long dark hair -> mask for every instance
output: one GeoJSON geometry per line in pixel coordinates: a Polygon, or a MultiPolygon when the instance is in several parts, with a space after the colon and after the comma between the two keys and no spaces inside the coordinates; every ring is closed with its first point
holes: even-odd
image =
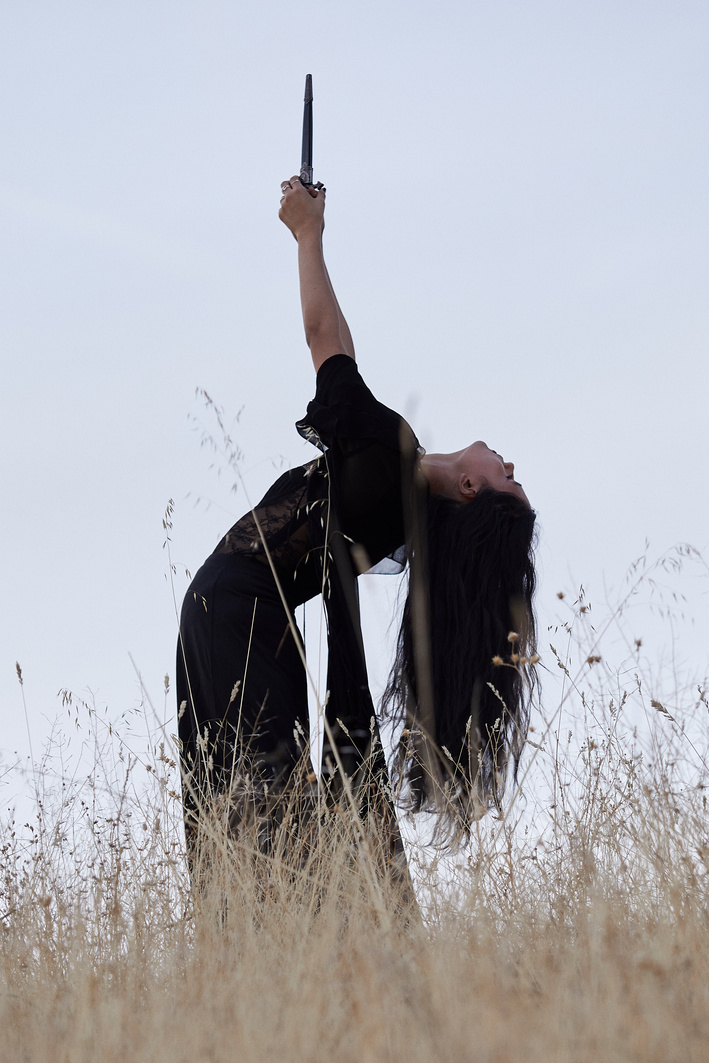
{"type": "Polygon", "coordinates": [[[409,586],[398,637],[396,656],[383,698],[383,714],[404,727],[392,764],[394,780],[409,809],[444,809],[444,821],[463,829],[492,805],[499,807],[510,761],[515,775],[528,728],[530,703],[536,686],[535,623],[532,602],[535,585],[534,553],[535,512],[513,495],[485,488],[466,504],[442,496],[430,495],[416,557],[410,556],[409,586]]]}

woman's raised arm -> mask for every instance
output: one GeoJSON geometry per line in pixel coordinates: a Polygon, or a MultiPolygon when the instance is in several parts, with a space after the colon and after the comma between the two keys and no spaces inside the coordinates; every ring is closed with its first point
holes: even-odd
{"type": "Polygon", "coordinates": [[[348,325],[340,308],[325,265],[322,240],[324,224],[325,190],[305,189],[298,176],[282,183],[282,196],[279,217],[293,234],[298,244],[298,261],[301,302],[306,341],[309,347],[316,371],[330,357],[336,354],[345,354],[355,359],[354,346],[348,325]]]}

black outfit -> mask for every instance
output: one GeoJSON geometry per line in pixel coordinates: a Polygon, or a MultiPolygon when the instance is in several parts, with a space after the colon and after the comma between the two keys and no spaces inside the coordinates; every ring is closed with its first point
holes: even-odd
{"type": "Polygon", "coordinates": [[[326,359],[318,372],[316,394],[297,430],[325,453],[319,458],[280,476],[253,511],[246,514],[229,531],[193,579],[183,605],[177,666],[177,688],[183,771],[191,781],[183,787],[187,814],[194,805],[194,798],[225,791],[235,762],[246,754],[255,771],[272,784],[284,784],[306,747],[309,729],[305,670],[269,561],[269,556],[290,609],[322,592],[328,616],[328,719],[348,774],[353,775],[366,756],[372,734],[373,707],[367,681],[356,593],[356,573],[388,556],[402,558],[407,529],[407,512],[419,487],[415,473],[417,441],[403,418],[377,401],[360,376],[354,360],[343,354],[326,359]]]}

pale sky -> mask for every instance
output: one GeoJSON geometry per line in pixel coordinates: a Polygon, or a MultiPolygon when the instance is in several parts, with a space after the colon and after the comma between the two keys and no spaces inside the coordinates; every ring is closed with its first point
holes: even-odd
{"type": "MultiPolygon", "coordinates": [[[[200,439],[218,428],[194,390],[202,387],[223,408],[249,497],[255,502],[280,470],[315,455],[293,430],[313,391],[314,378],[301,327],[294,242],[277,218],[280,180],[298,171],[304,75],[312,71],[315,91],[315,176],[328,184],[326,252],[333,281],[354,336],[360,369],[379,399],[407,415],[427,450],[454,450],[480,437],[513,462],[540,521],[540,649],[560,605],[555,593],[585,585],[594,601],[616,594],[628,565],[647,548],[653,557],[680,541],[709,547],[708,449],[708,6],[701,0],[392,2],[248,4],[213,0],[6,2],[0,6],[0,317],[4,607],[0,624],[0,706],[6,762],[28,749],[15,661],[22,665],[33,741],[40,746],[66,687],[118,715],[141,702],[131,654],[161,714],[164,674],[173,676],[176,629],[161,520],[169,499],[175,500],[173,543],[177,594],[247,504],[243,485],[233,494],[234,473],[200,439]]],[[[375,694],[388,665],[380,643],[388,622],[392,584],[364,594],[375,694]]],[[[706,656],[707,576],[695,565],[685,585],[696,624],[680,652],[706,656]]],[[[164,716],[172,727],[172,694],[164,716]]]]}

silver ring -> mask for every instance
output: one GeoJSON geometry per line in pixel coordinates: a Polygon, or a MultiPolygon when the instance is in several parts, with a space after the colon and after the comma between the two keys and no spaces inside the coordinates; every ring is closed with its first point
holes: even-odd
{"type": "Polygon", "coordinates": [[[291,188],[293,187],[288,183],[282,183],[281,187],[281,191],[285,194],[286,189],[291,188]]]}

